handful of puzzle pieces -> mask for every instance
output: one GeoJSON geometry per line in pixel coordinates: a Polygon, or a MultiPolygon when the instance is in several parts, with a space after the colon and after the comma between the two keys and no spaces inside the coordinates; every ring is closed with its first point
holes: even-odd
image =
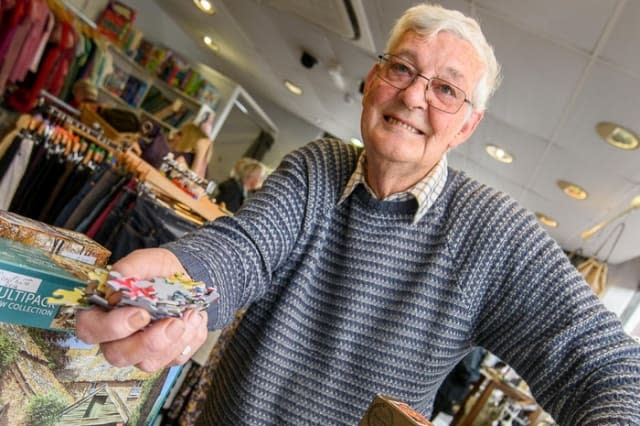
{"type": "Polygon", "coordinates": [[[189,309],[206,310],[210,304],[218,299],[219,295],[215,288],[207,287],[204,282],[191,280],[183,274],[178,273],[168,277],[160,277],[149,280],[144,280],[123,276],[117,272],[104,269],[95,269],[86,273],[88,277],[86,289],[76,288],[72,290],[58,289],[53,292],[53,297],[48,298],[48,304],[70,305],[80,308],[88,308],[92,306],[99,306],[108,310],[123,306],[134,306],[146,309],[150,314],[153,320],[157,320],[169,317],[182,317],[183,313],[189,309]]]}

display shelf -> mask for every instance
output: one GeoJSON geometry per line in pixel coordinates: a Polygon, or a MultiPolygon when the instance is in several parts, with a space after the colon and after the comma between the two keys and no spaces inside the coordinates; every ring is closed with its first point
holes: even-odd
{"type": "Polygon", "coordinates": [[[153,121],[158,124],[168,133],[176,132],[179,129],[165,122],[151,113],[147,111],[140,108],[135,108],[130,105],[125,101],[116,95],[112,93],[108,90],[100,87],[99,92],[99,100],[102,102],[116,103],[116,106],[125,108],[137,114],[141,118],[147,118],[153,121]]]}
{"type": "Polygon", "coordinates": [[[125,107],[132,110],[135,110],[135,108],[132,108],[126,101],[107,89],[102,87],[98,89],[99,94],[98,99],[102,102],[104,98],[109,102],[113,102],[118,106],[125,107]]]}
{"type": "Polygon", "coordinates": [[[137,62],[116,46],[110,43],[108,50],[114,54],[114,65],[119,66],[132,75],[148,83],[149,86],[154,85],[162,92],[171,97],[177,98],[194,109],[199,109],[202,103],[193,97],[170,85],[158,77],[152,74],[152,72],[137,62]]]}

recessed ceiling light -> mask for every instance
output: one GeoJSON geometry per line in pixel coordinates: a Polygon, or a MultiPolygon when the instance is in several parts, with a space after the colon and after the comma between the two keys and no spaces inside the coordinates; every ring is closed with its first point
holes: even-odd
{"type": "Polygon", "coordinates": [[[637,149],[640,144],[638,136],[634,132],[616,124],[608,122],[601,122],[596,125],[597,133],[607,142],[615,147],[626,150],[630,150],[637,149]]]}
{"type": "Polygon", "coordinates": [[[543,224],[551,228],[555,228],[558,226],[558,222],[554,219],[542,213],[538,212],[535,213],[535,214],[538,220],[543,224]]]}
{"type": "Polygon", "coordinates": [[[204,36],[203,39],[204,42],[208,47],[217,52],[219,49],[218,45],[216,44],[210,36],[204,36]]]}
{"type": "Polygon", "coordinates": [[[587,192],[579,186],[573,183],[566,181],[562,180],[558,180],[557,183],[558,187],[568,196],[575,199],[580,200],[585,200],[588,196],[587,192]]]}
{"type": "Polygon", "coordinates": [[[207,0],[194,0],[195,5],[204,13],[212,15],[216,13],[216,10],[211,1],[207,0]]]}
{"type": "Polygon", "coordinates": [[[303,92],[302,88],[300,87],[288,80],[284,80],[284,84],[287,89],[291,92],[296,95],[301,95],[303,92]]]}
{"type": "Polygon", "coordinates": [[[350,139],[350,143],[354,145],[355,146],[360,147],[364,147],[364,145],[362,141],[359,138],[353,137],[351,138],[350,139]]]}
{"type": "Polygon", "coordinates": [[[498,161],[505,163],[511,163],[513,160],[513,156],[503,149],[495,145],[489,144],[485,147],[486,152],[493,158],[498,161]]]}

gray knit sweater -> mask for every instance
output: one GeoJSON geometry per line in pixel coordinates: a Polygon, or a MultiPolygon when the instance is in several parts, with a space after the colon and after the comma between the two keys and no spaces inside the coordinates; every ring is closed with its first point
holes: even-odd
{"type": "Polygon", "coordinates": [[[376,392],[400,398],[428,417],[436,391],[445,376],[473,345],[483,346],[511,365],[527,381],[539,402],[563,425],[640,424],[640,347],[624,334],[616,317],[607,312],[555,242],[537,224],[536,220],[507,196],[474,181],[464,174],[450,169],[447,184],[435,204],[417,224],[411,223],[416,201],[377,201],[361,185],[344,203],[336,204],[355,166],[360,151],[333,139],[314,142],[288,155],[263,188],[234,218],[223,218],[168,246],[178,257],[192,277],[214,284],[221,295],[219,304],[210,310],[210,327],[219,328],[229,323],[237,309],[251,305],[230,343],[212,380],[213,386],[202,421],[206,425],[357,424],[376,392]]]}

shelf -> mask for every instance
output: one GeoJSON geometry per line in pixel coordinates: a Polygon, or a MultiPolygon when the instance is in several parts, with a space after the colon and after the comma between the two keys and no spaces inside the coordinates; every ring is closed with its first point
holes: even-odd
{"type": "Polygon", "coordinates": [[[151,113],[140,108],[136,110],[141,116],[146,116],[150,119],[159,124],[164,128],[170,132],[173,132],[178,130],[178,129],[171,125],[161,120],[156,117],[151,113]]]}
{"type": "Polygon", "coordinates": [[[130,105],[125,101],[116,95],[107,90],[103,88],[99,88],[99,93],[110,100],[115,101],[118,105],[127,109],[137,114],[141,118],[145,116],[157,123],[170,132],[178,131],[178,129],[171,125],[156,117],[152,113],[141,108],[136,108],[130,105]]]}
{"type": "Polygon", "coordinates": [[[168,92],[179,98],[187,104],[198,109],[199,109],[202,103],[193,97],[170,85],[156,76],[152,74],[152,72],[137,62],[117,47],[111,44],[109,46],[109,50],[121,59],[125,61],[126,64],[134,70],[132,74],[136,77],[147,82],[149,85],[154,84],[160,91],[168,92]]]}
{"type": "Polygon", "coordinates": [[[102,87],[98,89],[99,93],[99,95],[103,95],[106,97],[110,100],[114,101],[121,106],[127,107],[129,109],[134,110],[136,109],[126,102],[126,101],[115,94],[106,89],[102,87]]]}

